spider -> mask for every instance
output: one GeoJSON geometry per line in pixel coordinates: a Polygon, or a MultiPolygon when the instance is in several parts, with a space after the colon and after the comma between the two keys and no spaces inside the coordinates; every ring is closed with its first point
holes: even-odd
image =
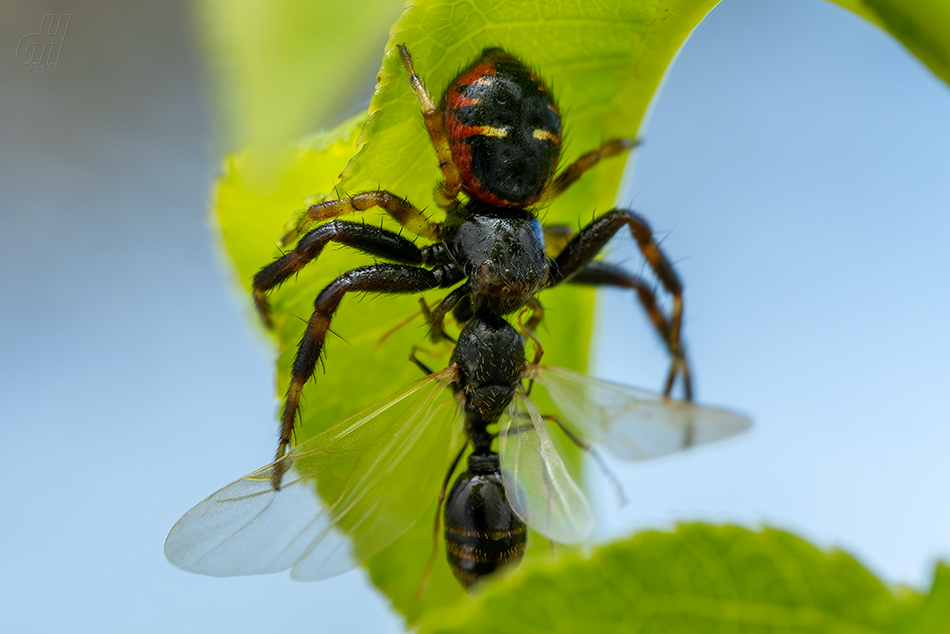
{"type": "MultiPolygon", "coordinates": [[[[298,220],[295,236],[316,221],[321,223],[301,237],[294,248],[257,272],[253,280],[253,299],[265,324],[271,326],[267,294],[317,257],[329,242],[348,246],[388,262],[357,268],[340,275],[319,293],[296,356],[280,419],[281,426],[276,461],[282,459],[290,445],[303,388],[315,371],[334,313],[347,293],[414,294],[438,288],[452,289],[436,308],[427,314],[433,339],[441,337],[443,320],[451,310],[462,322],[474,316],[485,319],[503,317],[527,307],[534,311],[523,329],[529,336],[544,315],[537,293],[565,283],[619,287],[634,290],[672,358],[663,393],[668,396],[677,375],[681,375],[686,399],[692,398],[689,368],[680,337],[683,309],[682,284],[643,217],[627,209],[612,209],[573,234],[565,226],[543,227],[534,210],[558,196],[601,160],[624,152],[637,145],[633,139],[611,139],[556,174],[562,141],[562,121],[552,93],[530,68],[500,48],[488,48],[450,83],[438,108],[420,77],[405,44],[398,51],[421,110],[444,179],[435,188],[435,201],[445,212],[444,222],[434,222],[407,201],[388,191],[371,191],[311,205],[298,220]],[[622,268],[594,260],[609,239],[626,226],[663,288],[672,296],[670,316],[663,312],[650,285],[622,268]],[[402,235],[377,226],[337,219],[345,214],[365,211],[374,207],[382,209],[402,227],[432,244],[420,247],[402,235]],[[546,238],[566,241],[555,257],[546,254],[546,238]]],[[[273,470],[274,489],[280,487],[281,469],[273,470]]]]}

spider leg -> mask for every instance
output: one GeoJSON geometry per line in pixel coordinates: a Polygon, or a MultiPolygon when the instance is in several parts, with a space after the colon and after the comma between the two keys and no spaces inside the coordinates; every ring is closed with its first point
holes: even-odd
{"type": "Polygon", "coordinates": [[[621,267],[601,261],[595,261],[588,264],[569,280],[569,283],[597,286],[611,286],[628,289],[635,291],[644,310],[660,337],[667,340],[670,327],[666,317],[661,309],[651,286],[644,279],[630,273],[621,267]]]}
{"type": "Polygon", "coordinates": [[[362,212],[374,207],[381,208],[403,227],[417,236],[438,241],[440,237],[440,225],[429,220],[422,211],[414,207],[407,201],[385,190],[360,193],[347,198],[326,200],[312,205],[294,219],[291,224],[292,226],[280,239],[281,246],[289,244],[302,234],[307,226],[315,222],[326,220],[348,213],[362,212]]]}
{"type": "Polygon", "coordinates": [[[561,172],[544,192],[542,201],[543,205],[562,193],[579,179],[583,173],[595,166],[600,160],[614,156],[633,148],[639,145],[640,141],[636,139],[624,138],[619,138],[606,141],[599,147],[583,155],[561,172]]]}
{"type": "MultiPolygon", "coordinates": [[[[569,279],[567,283],[597,286],[611,286],[633,290],[637,293],[639,301],[658,334],[666,342],[669,336],[669,325],[666,317],[660,307],[651,285],[638,276],[631,274],[623,268],[603,261],[591,261],[583,267],[569,279]]],[[[568,225],[548,225],[544,227],[545,241],[548,255],[553,258],[560,254],[575,235],[573,228],[568,225]]],[[[683,351],[682,372],[685,378],[689,376],[689,368],[683,351]]],[[[686,378],[687,390],[689,385],[686,378]]]]}
{"type": "Polygon", "coordinates": [[[372,225],[336,220],[317,226],[298,242],[296,247],[260,270],[254,277],[252,285],[252,295],[259,314],[268,328],[274,327],[268,311],[267,293],[281,284],[322,253],[325,246],[331,242],[347,245],[374,256],[399,263],[425,266],[444,263],[444,249],[441,244],[420,249],[409,240],[391,231],[372,225]]]}
{"type": "Polygon", "coordinates": [[[683,287],[672,265],[653,238],[651,229],[643,218],[629,210],[615,209],[596,219],[578,232],[552,262],[546,286],[551,287],[567,282],[601,285],[612,285],[636,290],[653,324],[665,341],[671,357],[671,364],[663,393],[669,395],[677,375],[682,374],[686,400],[691,400],[692,392],[689,368],[680,338],[683,309],[683,287]],[[662,315],[652,291],[640,279],[625,272],[618,267],[591,262],[609,240],[625,225],[629,228],[642,254],[662,285],[673,297],[671,314],[668,318],[662,315]]]}
{"type": "MultiPolygon", "coordinates": [[[[413,294],[436,288],[452,286],[463,279],[460,273],[450,264],[430,270],[418,267],[395,264],[379,264],[355,269],[341,275],[321,291],[314,303],[314,309],[300,343],[292,368],[290,381],[281,415],[281,424],[279,442],[275,460],[279,461],[285,454],[290,444],[304,386],[314,373],[316,365],[323,351],[325,339],[333,316],[346,293],[413,294]]],[[[274,488],[279,488],[284,469],[277,468],[285,462],[277,462],[273,474],[274,488]]]]}
{"type": "MultiPolygon", "coordinates": [[[[652,286],[640,277],[630,273],[621,267],[601,261],[595,261],[588,264],[569,280],[568,283],[596,286],[611,286],[628,289],[635,291],[641,304],[651,323],[664,342],[669,342],[670,324],[659,305],[652,286]]],[[[684,345],[680,342],[678,362],[678,371],[682,378],[686,400],[692,400],[692,391],[690,367],[684,345]]],[[[670,374],[664,393],[670,392],[674,375],[670,374]]]]}
{"type": "Polygon", "coordinates": [[[436,189],[436,200],[439,206],[445,209],[452,207],[461,188],[460,173],[458,167],[453,160],[447,132],[442,114],[435,104],[424,83],[415,70],[411,56],[405,45],[401,44],[399,48],[400,55],[409,76],[409,81],[422,108],[426,127],[437,156],[444,180],[436,189]]]}

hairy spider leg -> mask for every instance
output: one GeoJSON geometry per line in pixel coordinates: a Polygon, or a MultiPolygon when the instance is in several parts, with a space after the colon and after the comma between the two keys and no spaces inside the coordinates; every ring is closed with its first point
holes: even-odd
{"type": "MultiPolygon", "coordinates": [[[[670,324],[659,305],[652,286],[638,276],[631,274],[622,267],[601,261],[594,261],[589,263],[570,279],[568,283],[596,286],[612,286],[635,291],[642,307],[659,336],[668,344],[670,335],[670,324]]],[[[684,396],[687,401],[692,401],[692,391],[690,367],[685,347],[680,340],[679,351],[679,372],[683,379],[684,396]]],[[[672,378],[668,377],[668,383],[665,387],[666,393],[670,392],[672,378]]]]}
{"type": "Polygon", "coordinates": [[[641,216],[630,210],[613,209],[581,229],[553,261],[550,268],[546,287],[552,287],[571,280],[581,274],[579,282],[620,286],[636,290],[651,320],[664,339],[672,359],[663,393],[669,397],[676,375],[682,375],[686,400],[692,400],[691,380],[685,355],[680,340],[683,309],[683,286],[672,265],[653,238],[651,228],[641,216]],[[608,265],[596,265],[585,270],[610,239],[625,225],[629,228],[642,254],[662,285],[672,296],[672,307],[669,319],[663,318],[652,292],[637,278],[608,265]]]}
{"type": "Polygon", "coordinates": [[[441,244],[420,248],[405,237],[383,228],[356,222],[333,220],[317,227],[305,235],[293,249],[260,270],[253,279],[253,298],[257,309],[265,325],[269,328],[273,328],[267,294],[320,255],[327,244],[333,242],[349,246],[371,255],[399,263],[426,266],[446,263],[447,259],[444,248],[441,244]]]}
{"type": "Polygon", "coordinates": [[[592,168],[603,159],[615,156],[639,145],[640,141],[636,139],[624,138],[616,138],[607,141],[597,148],[581,156],[559,174],[544,192],[542,199],[542,204],[549,202],[575,183],[584,173],[592,168]]]}
{"type": "Polygon", "coordinates": [[[290,381],[281,414],[281,428],[273,475],[273,487],[278,490],[286,463],[280,461],[290,445],[304,386],[313,375],[324,348],[324,343],[332,318],[344,296],[353,292],[388,294],[416,294],[432,289],[449,287],[461,281],[461,273],[452,265],[443,265],[430,270],[418,267],[395,264],[379,264],[355,269],[343,274],[322,290],[314,302],[314,309],[299,345],[292,369],[290,381]]]}
{"type": "MultiPolygon", "coordinates": [[[[666,342],[669,335],[669,323],[659,305],[651,285],[640,277],[632,274],[622,267],[602,261],[595,260],[584,266],[568,280],[569,284],[600,286],[612,286],[634,290],[637,294],[641,305],[660,337],[666,342]]],[[[573,228],[567,225],[546,225],[544,229],[549,255],[554,259],[563,250],[575,234],[573,228]]],[[[688,365],[684,365],[683,371],[688,375],[688,365]]],[[[684,364],[686,363],[684,349],[684,364]]]]}
{"type": "Polygon", "coordinates": [[[435,240],[440,240],[439,224],[430,221],[421,210],[417,209],[406,200],[384,190],[378,190],[356,194],[346,198],[326,200],[310,206],[295,219],[294,227],[281,236],[279,243],[284,247],[299,237],[309,225],[315,222],[327,220],[348,213],[362,212],[375,207],[382,209],[400,225],[419,237],[435,240]]]}

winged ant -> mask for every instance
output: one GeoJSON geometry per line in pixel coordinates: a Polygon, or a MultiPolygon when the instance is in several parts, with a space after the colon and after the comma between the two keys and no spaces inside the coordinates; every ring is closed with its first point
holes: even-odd
{"type": "Polygon", "coordinates": [[[680,338],[683,286],[645,221],[631,210],[612,209],[573,235],[554,258],[546,254],[546,239],[563,228],[543,228],[532,208],[559,195],[601,160],[634,147],[632,139],[615,139],[584,155],[555,176],[562,140],[559,110],[545,84],[525,65],[501,49],[488,49],[449,85],[438,108],[417,73],[405,45],[398,50],[419,104],[444,177],[434,195],[447,217],[435,223],[405,200],[383,190],[312,204],[285,238],[291,241],[314,223],[292,250],[262,269],[253,280],[253,297],[263,320],[270,324],[267,294],[320,255],[332,241],[391,262],[361,267],[341,275],[319,293],[295,359],[282,411],[279,445],[274,463],[218,491],[183,516],[165,539],[166,557],[184,570],[213,575],[258,574],[292,568],[295,579],[322,579],[342,573],[379,552],[412,526],[423,509],[418,492],[436,489],[440,464],[452,463],[442,480],[440,506],[452,475],[470,445],[467,468],[449,491],[445,511],[447,556],[453,571],[465,587],[524,554],[527,525],[555,541],[570,543],[587,539],[594,524],[589,504],[552,446],[542,417],[522,384],[537,381],[547,390],[562,417],[554,420],[576,443],[597,442],[624,460],[650,458],[738,433],[750,423],[736,414],[692,405],[689,368],[680,338]],[[445,316],[452,311],[463,324],[448,369],[427,373],[426,378],[288,451],[303,387],[313,374],[334,314],[346,293],[406,294],[455,287],[427,316],[433,338],[442,337],[445,316]],[[522,330],[530,339],[544,312],[535,295],[565,282],[634,289],[672,359],[662,396],[625,387],[526,361],[523,337],[504,317],[528,307],[534,313],[522,330]],[[637,276],[593,258],[622,227],[628,227],[649,266],[673,300],[669,318],[661,309],[652,289],[637,276]],[[335,218],[378,206],[407,230],[433,243],[421,248],[402,235],[374,226],[335,218]],[[668,399],[676,377],[682,377],[686,403],[668,399]],[[463,411],[462,427],[439,419],[463,411]],[[439,402],[446,387],[455,393],[455,399],[439,402]]]}

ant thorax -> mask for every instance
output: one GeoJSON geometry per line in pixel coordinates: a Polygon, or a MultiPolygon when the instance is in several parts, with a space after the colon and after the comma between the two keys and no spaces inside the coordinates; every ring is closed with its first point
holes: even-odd
{"type": "Polygon", "coordinates": [[[460,334],[451,359],[458,372],[458,386],[466,395],[466,410],[470,413],[468,424],[470,428],[474,425],[482,429],[495,422],[511,401],[524,369],[525,359],[525,350],[523,338],[506,320],[494,315],[476,315],[466,325],[460,334]]]}

